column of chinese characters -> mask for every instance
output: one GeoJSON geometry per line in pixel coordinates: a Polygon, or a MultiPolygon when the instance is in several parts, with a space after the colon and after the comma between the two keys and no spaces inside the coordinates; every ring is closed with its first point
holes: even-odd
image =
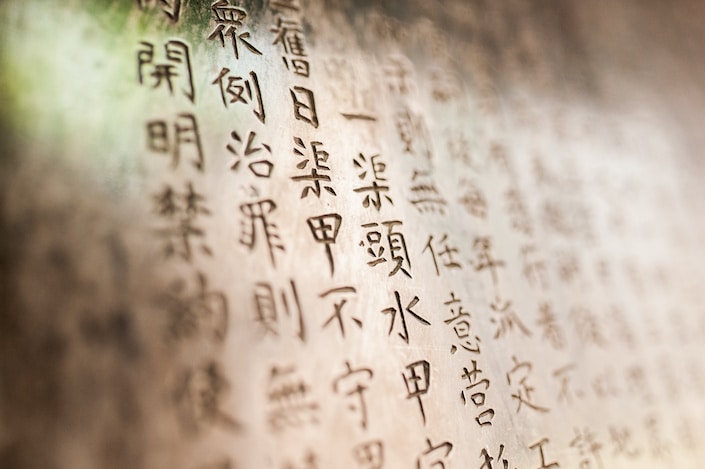
{"type": "Polygon", "coordinates": [[[487,237],[476,237],[473,243],[473,249],[475,252],[475,259],[471,261],[475,271],[480,272],[485,271],[489,273],[492,284],[492,288],[494,292],[494,296],[489,306],[493,314],[490,321],[496,326],[495,331],[494,338],[498,339],[503,337],[509,333],[516,332],[520,333],[528,337],[531,333],[528,328],[522,321],[514,309],[513,302],[502,298],[499,287],[500,283],[499,270],[505,267],[504,261],[495,257],[494,254],[491,238],[487,237]]]}
{"type": "Polygon", "coordinates": [[[526,204],[524,194],[520,191],[517,181],[512,180],[508,189],[504,192],[505,210],[511,227],[520,244],[519,249],[520,258],[522,263],[522,273],[524,278],[537,293],[545,293],[549,287],[547,266],[540,251],[535,237],[536,231],[533,220],[526,204]]]}
{"type": "Polygon", "coordinates": [[[419,112],[413,110],[409,102],[417,87],[415,82],[413,65],[405,56],[397,55],[391,55],[387,60],[382,69],[387,90],[396,100],[396,110],[393,115],[394,123],[401,146],[402,152],[412,160],[410,164],[413,170],[409,187],[409,202],[421,214],[431,213],[446,215],[447,203],[433,177],[433,148],[431,134],[424,116],[419,112]]]}
{"type": "MultiPolygon", "coordinates": [[[[570,159],[548,158],[537,150],[531,162],[530,172],[533,185],[532,192],[539,196],[538,212],[532,216],[519,186],[516,170],[511,172],[512,183],[503,195],[510,226],[520,240],[520,256],[523,276],[537,296],[536,319],[540,339],[556,351],[561,351],[575,338],[585,353],[588,343],[602,349],[608,342],[598,317],[589,305],[595,304],[596,295],[583,296],[591,286],[582,256],[587,247],[582,241],[593,238],[591,215],[580,194],[581,184],[576,175],[570,159]],[[544,257],[547,253],[536,233],[540,228],[562,238],[560,248],[553,251],[551,260],[544,257]],[[554,283],[561,283],[561,290],[570,292],[567,296],[573,304],[561,303],[558,298],[546,298],[546,294],[554,283]],[[569,337],[566,321],[572,323],[574,335],[569,337]],[[579,291],[569,290],[580,284],[579,291]]],[[[556,392],[556,405],[571,407],[580,401],[591,398],[600,403],[616,397],[620,391],[612,368],[604,367],[585,380],[580,378],[589,374],[583,368],[588,358],[584,360],[568,362],[552,370],[556,392]]],[[[579,450],[581,467],[601,467],[600,454],[601,446],[592,432],[584,427],[570,442],[570,446],[579,450]]],[[[609,266],[603,256],[599,256],[597,278],[606,279],[609,275],[609,266]]],[[[516,395],[522,396],[518,386],[516,395]]],[[[519,405],[522,401],[513,396],[519,405]]],[[[531,395],[527,388],[525,396],[531,395]]],[[[538,407],[546,407],[541,402],[538,407]]],[[[530,371],[525,365],[524,371],[530,371]]]]}
{"type": "MultiPolygon", "coordinates": [[[[268,6],[273,17],[273,25],[269,28],[274,37],[271,44],[280,50],[284,66],[294,80],[294,85],[288,89],[292,102],[294,120],[307,124],[300,134],[310,132],[310,128],[318,129],[319,123],[314,94],[312,90],[304,86],[310,75],[311,71],[303,25],[303,13],[298,0],[273,1],[268,6]]],[[[293,147],[292,151],[295,156],[295,167],[299,172],[289,178],[302,185],[300,199],[312,196],[319,200],[323,196],[336,197],[337,195],[331,175],[331,155],[322,141],[293,136],[293,147]]],[[[340,214],[334,212],[315,215],[307,218],[306,222],[314,242],[323,245],[331,277],[335,272],[335,265],[332,247],[335,243],[343,220],[340,214]]]]}
{"type": "MultiPolygon", "coordinates": [[[[190,266],[199,261],[211,258],[214,254],[209,242],[205,226],[212,215],[207,199],[200,191],[196,180],[205,170],[205,160],[196,116],[191,112],[181,112],[172,119],[151,119],[146,124],[146,144],[148,152],[171,154],[170,176],[183,181],[178,183],[167,182],[151,196],[153,212],[158,221],[155,233],[159,240],[166,259],[185,262],[190,266]]],[[[226,338],[228,321],[228,304],[225,295],[208,287],[208,277],[196,268],[194,288],[189,288],[188,282],[180,278],[173,282],[163,301],[168,311],[166,336],[170,343],[202,338],[220,343],[226,338]]],[[[196,92],[193,83],[189,46],[181,40],[173,39],[164,44],[164,60],[155,59],[155,44],[145,41],[140,42],[137,54],[137,84],[154,88],[164,88],[172,95],[177,92],[183,95],[191,105],[195,104],[196,92]]]]}
{"type": "MultiPolygon", "coordinates": [[[[501,146],[497,146],[492,156],[501,168],[508,179],[508,186],[502,193],[505,211],[510,227],[519,243],[519,257],[522,263],[521,272],[525,280],[537,295],[544,295],[549,287],[547,267],[535,238],[536,230],[533,219],[526,204],[524,196],[519,187],[517,172],[506,151],[501,146]]],[[[555,349],[562,349],[564,345],[564,334],[550,301],[544,300],[538,303],[538,317],[535,322],[541,330],[541,338],[555,349]]],[[[511,302],[498,300],[493,303],[491,307],[493,311],[502,313],[497,320],[499,327],[497,334],[498,338],[513,329],[527,337],[532,335],[529,329],[518,317],[514,312],[511,302]]]]}
{"type": "MultiPolygon", "coordinates": [[[[243,72],[237,67],[226,66],[221,68],[211,83],[217,88],[223,105],[226,110],[231,108],[249,110],[258,122],[253,124],[258,130],[248,130],[246,134],[239,129],[235,129],[230,132],[230,141],[224,147],[231,155],[228,167],[233,171],[239,171],[242,163],[246,162],[251,177],[258,178],[251,182],[248,200],[241,202],[238,207],[241,218],[241,228],[239,243],[252,252],[256,252],[263,244],[272,266],[276,267],[277,253],[285,252],[277,224],[275,223],[277,203],[269,197],[260,195],[264,191],[260,185],[271,177],[274,168],[271,145],[257,137],[259,130],[266,122],[266,107],[262,94],[258,72],[252,69],[243,72]]],[[[211,3],[211,13],[214,26],[208,36],[208,40],[217,40],[224,48],[229,41],[235,60],[239,60],[243,52],[260,57],[262,53],[253,40],[245,25],[248,15],[246,10],[225,0],[219,0],[211,3]]]]}
{"type": "MultiPolygon", "coordinates": [[[[370,415],[374,416],[375,412],[369,412],[366,395],[374,374],[371,367],[351,365],[350,361],[345,361],[345,372],[337,375],[333,382],[334,391],[343,397],[347,396],[348,409],[357,416],[357,427],[360,434],[351,450],[355,467],[362,469],[382,469],[385,465],[385,441],[371,436],[369,426],[370,415]]],[[[375,126],[377,119],[373,112],[368,109],[363,109],[368,103],[355,88],[358,83],[345,79],[356,72],[347,59],[335,57],[326,61],[325,68],[328,77],[327,84],[336,105],[344,108],[337,110],[354,132],[361,130],[353,124],[375,126]]],[[[383,207],[393,205],[386,176],[386,164],[382,156],[375,152],[365,153],[357,151],[357,156],[352,158],[352,166],[360,182],[352,190],[359,195],[362,207],[379,212],[383,207]]],[[[334,305],[334,313],[325,322],[325,327],[332,327],[336,324],[342,338],[347,338],[349,329],[357,330],[362,328],[362,322],[353,312],[343,315],[343,307],[354,294],[359,294],[355,288],[348,286],[329,290],[320,297],[332,295],[340,299],[334,305]]],[[[332,275],[333,267],[330,252],[331,240],[335,240],[341,218],[339,214],[331,213],[310,219],[311,230],[318,242],[325,244],[332,275]]],[[[329,178],[322,178],[321,182],[329,183],[329,178]]],[[[310,175],[306,175],[306,180],[311,180],[310,175]]]]}
{"type": "MultiPolygon", "coordinates": [[[[519,244],[519,257],[522,263],[521,272],[528,285],[538,294],[544,294],[549,287],[547,267],[535,239],[536,230],[533,219],[525,202],[525,198],[519,187],[518,172],[507,150],[499,142],[490,146],[490,160],[501,170],[501,174],[507,179],[506,188],[501,189],[504,206],[510,229],[514,232],[519,244]]],[[[495,298],[490,305],[493,315],[492,322],[497,326],[495,338],[500,338],[513,331],[527,337],[533,336],[531,331],[518,315],[511,300],[503,299],[497,292],[495,298]]],[[[541,328],[541,337],[557,350],[563,348],[564,338],[562,329],[549,301],[545,300],[538,302],[539,317],[535,323],[541,328]]],[[[478,241],[477,246],[483,249],[490,249],[490,239],[478,241]]],[[[493,270],[492,275],[493,286],[497,289],[498,279],[497,275],[493,270]]],[[[486,266],[492,264],[490,258],[486,256],[486,266]]],[[[478,261],[477,268],[484,263],[478,261]]]]}
{"type": "MultiPolygon", "coordinates": [[[[272,156],[273,150],[267,141],[260,137],[266,123],[266,107],[258,73],[255,69],[243,70],[235,65],[228,65],[221,68],[210,83],[217,89],[224,108],[249,111],[256,121],[252,121],[246,133],[241,127],[230,131],[230,140],[223,146],[229,159],[227,167],[234,172],[240,172],[245,163],[247,169],[246,178],[241,180],[247,188],[247,199],[238,204],[241,230],[238,242],[250,252],[261,252],[263,246],[273,268],[277,268],[277,255],[286,251],[276,220],[278,203],[266,195],[268,188],[267,184],[275,168],[272,156]]],[[[213,27],[208,36],[208,40],[217,40],[223,48],[229,42],[236,62],[245,52],[255,57],[263,55],[247,28],[248,11],[228,0],[219,0],[211,3],[211,14],[213,27]]],[[[245,123],[247,118],[238,120],[245,123]]]]}
{"type": "MultiPolygon", "coordinates": [[[[402,220],[389,220],[380,222],[370,222],[360,225],[365,231],[364,238],[359,242],[359,246],[363,248],[368,256],[367,266],[374,267],[380,265],[391,266],[387,276],[391,277],[400,273],[411,279],[411,261],[405,237],[402,231],[403,224],[402,220]]],[[[353,160],[353,164],[358,172],[358,178],[365,184],[353,189],[357,193],[364,194],[362,205],[367,211],[379,213],[384,206],[393,206],[393,200],[388,193],[390,189],[385,175],[386,165],[379,154],[367,155],[360,153],[353,160]]]]}
{"type": "MultiPolygon", "coordinates": [[[[472,245],[474,257],[470,262],[476,272],[482,274],[489,285],[488,303],[490,314],[490,323],[494,328],[493,339],[498,340],[511,336],[515,338],[531,338],[533,334],[518,312],[514,300],[504,297],[502,277],[508,266],[504,260],[497,256],[492,236],[475,236],[472,245]]],[[[528,361],[520,361],[512,354],[512,365],[505,375],[508,392],[508,397],[514,402],[516,414],[530,412],[540,415],[550,411],[535,395],[536,391],[531,382],[534,364],[528,361]]],[[[495,146],[490,148],[490,162],[497,162],[510,181],[510,189],[504,191],[504,195],[508,208],[511,227],[521,236],[533,236],[533,227],[526,208],[516,187],[515,172],[511,162],[504,151],[495,146]]],[[[483,225],[488,216],[488,207],[478,186],[466,178],[465,183],[469,190],[468,198],[461,201],[466,209],[483,225]]],[[[464,368],[466,380],[470,383],[475,383],[476,389],[489,388],[489,380],[481,377],[482,368],[478,366],[476,360],[472,360],[471,367],[464,368]]],[[[494,456],[487,450],[483,450],[481,457],[483,461],[482,468],[503,467],[510,467],[510,461],[501,457],[505,449],[501,444],[498,454],[494,456]]],[[[532,253],[534,263],[530,266],[524,265],[524,274],[532,281],[540,282],[546,277],[536,253],[532,253]]],[[[557,467],[550,461],[546,461],[543,445],[547,442],[541,441],[535,446],[539,448],[542,467],[557,467]]],[[[477,395],[477,391],[471,398],[476,407],[485,401],[484,394],[477,395]]],[[[476,420],[479,425],[490,423],[489,418],[482,422],[480,414],[476,420]]]]}
{"type": "Polygon", "coordinates": [[[289,90],[293,106],[295,119],[303,122],[314,128],[318,128],[319,124],[313,91],[303,86],[301,80],[310,77],[310,63],[308,59],[308,49],[306,44],[302,22],[302,10],[298,0],[292,1],[271,1],[269,7],[274,19],[274,23],[270,29],[274,37],[272,44],[278,47],[282,53],[282,58],[285,68],[299,80],[297,85],[292,86],[289,90]]]}
{"type": "Polygon", "coordinates": [[[445,152],[447,158],[458,175],[456,186],[458,195],[455,200],[474,221],[481,223],[487,221],[488,203],[486,192],[482,186],[483,175],[480,171],[482,167],[479,157],[471,146],[471,141],[465,133],[465,129],[450,127],[444,132],[445,152]]]}
{"type": "MultiPolygon", "coordinates": [[[[492,432],[496,409],[491,402],[490,392],[492,373],[482,363],[483,344],[479,333],[473,322],[473,316],[457,293],[455,288],[444,297],[440,316],[447,331],[453,332],[446,349],[449,353],[463,407],[468,407],[476,426],[483,428],[483,432],[492,432]]],[[[408,103],[403,103],[395,114],[395,122],[404,154],[413,161],[409,202],[421,215],[432,214],[444,216],[453,210],[433,178],[434,159],[431,136],[436,134],[427,127],[424,114],[432,111],[416,112],[408,103]]],[[[429,233],[422,251],[436,275],[448,283],[468,270],[490,272],[494,287],[499,287],[499,270],[504,267],[504,262],[494,257],[490,242],[483,244],[484,237],[472,246],[477,255],[477,259],[467,259],[456,241],[458,235],[448,231],[429,233]]],[[[387,71],[389,90],[401,101],[416,88],[411,78],[413,71],[408,63],[406,67],[403,60],[392,60],[387,71]]],[[[432,71],[433,89],[431,98],[447,113],[449,107],[459,96],[460,90],[450,82],[450,72],[438,67],[432,71]],[[442,75],[449,80],[445,84],[442,75]]],[[[454,131],[447,141],[449,157],[465,166],[457,174],[461,175],[461,182],[464,170],[473,167],[468,140],[460,131],[454,131]]],[[[488,208],[485,196],[476,185],[470,184],[468,190],[459,197],[460,205],[481,221],[485,220],[488,208]]],[[[500,446],[498,467],[507,467],[508,461],[502,458],[505,446],[500,446]]],[[[485,467],[491,467],[494,458],[484,449],[485,467]]],[[[439,155],[446,156],[442,150],[439,155]]]]}
{"type": "MultiPolygon", "coordinates": [[[[448,300],[443,303],[449,312],[444,322],[447,326],[453,330],[455,336],[450,347],[450,354],[455,355],[459,350],[463,350],[475,358],[479,358],[481,354],[480,339],[474,332],[471,323],[471,314],[463,308],[462,300],[456,297],[455,293],[451,291],[448,300]]],[[[467,406],[469,401],[474,405],[478,413],[474,419],[479,426],[491,426],[495,413],[494,409],[486,404],[486,394],[490,387],[490,380],[482,375],[483,370],[478,367],[477,360],[471,358],[469,367],[463,367],[461,377],[464,381],[465,386],[460,392],[463,405],[467,406]]],[[[467,364],[467,354],[463,353],[463,358],[467,364]]]]}
{"type": "MultiPolygon", "coordinates": [[[[355,141],[355,149],[351,159],[353,172],[358,179],[352,190],[357,195],[357,199],[367,215],[378,216],[384,211],[389,211],[395,205],[390,181],[387,172],[388,167],[387,156],[379,152],[380,143],[377,139],[378,116],[371,89],[361,90],[362,85],[358,79],[355,66],[348,57],[336,57],[327,61],[327,70],[332,83],[331,90],[340,106],[340,114],[345,120],[345,125],[352,130],[355,141]]],[[[360,226],[365,230],[364,238],[358,243],[369,256],[367,264],[372,267],[394,261],[394,266],[387,275],[392,276],[401,273],[411,279],[411,263],[404,235],[401,231],[402,222],[398,220],[390,221],[371,221],[360,226]]]]}
{"type": "MultiPolygon", "coordinates": [[[[138,86],[154,91],[152,95],[184,102],[190,108],[169,117],[160,116],[146,120],[145,129],[147,154],[169,156],[168,172],[163,171],[163,163],[156,159],[150,165],[162,165],[160,188],[151,194],[152,212],[157,219],[155,231],[170,271],[182,271],[184,266],[193,272],[173,278],[159,303],[164,309],[164,335],[167,345],[195,357],[188,365],[175,370],[173,381],[169,384],[172,407],[184,433],[193,439],[210,431],[241,432],[242,424],[224,407],[232,388],[223,364],[212,356],[228,341],[230,318],[229,303],[225,294],[212,286],[212,282],[199,264],[210,262],[215,255],[208,238],[207,227],[214,215],[204,191],[203,174],[207,166],[198,118],[194,110],[197,92],[193,75],[191,49],[187,42],[174,38],[161,43],[140,41],[136,55],[136,82],[138,86]]],[[[181,1],[158,2],[164,13],[174,22],[178,21],[181,8],[181,1]]],[[[155,2],[139,1],[139,8],[145,8],[155,2]]]]}

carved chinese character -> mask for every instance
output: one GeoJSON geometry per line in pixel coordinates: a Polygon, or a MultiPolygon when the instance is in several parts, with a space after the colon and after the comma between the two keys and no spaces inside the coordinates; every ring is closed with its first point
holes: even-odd
{"type": "MultiPolygon", "coordinates": [[[[327,327],[332,321],[337,320],[340,332],[343,338],[345,338],[345,322],[342,314],[343,308],[347,303],[347,298],[343,297],[340,301],[334,303],[334,313],[327,319],[323,325],[323,328],[327,327]]],[[[341,296],[355,294],[357,290],[351,286],[346,286],[344,287],[340,287],[328,290],[320,294],[319,297],[324,298],[333,295],[341,296]]],[[[351,320],[361,329],[363,324],[359,318],[351,317],[351,320]]]]}
{"type": "Polygon", "coordinates": [[[472,168],[475,166],[470,149],[470,143],[467,137],[460,131],[457,130],[452,132],[448,132],[447,136],[446,145],[448,153],[453,160],[457,161],[467,168],[472,168]]]}
{"type": "Polygon", "coordinates": [[[272,335],[276,337],[280,336],[280,319],[294,322],[295,334],[302,342],[306,342],[306,326],[296,284],[293,280],[289,280],[288,291],[284,288],[280,289],[277,296],[275,290],[269,282],[259,282],[255,284],[254,295],[254,300],[256,313],[255,318],[255,322],[260,325],[265,336],[272,335]],[[282,318],[280,313],[286,317],[282,318]]]}
{"type": "Polygon", "coordinates": [[[386,308],[382,311],[383,314],[392,316],[390,323],[390,327],[388,333],[388,337],[393,332],[396,318],[398,316],[400,320],[401,330],[398,335],[405,343],[409,344],[409,336],[405,313],[409,313],[413,317],[419,322],[427,326],[431,325],[427,320],[415,313],[412,309],[419,301],[419,298],[416,296],[407,304],[405,309],[402,305],[399,292],[395,290],[394,294],[396,302],[394,306],[386,308]]]}
{"type": "Polygon", "coordinates": [[[178,168],[184,149],[191,157],[191,162],[194,167],[202,171],[204,167],[204,161],[197,121],[193,114],[186,113],[182,113],[177,116],[173,123],[173,131],[170,130],[171,126],[169,122],[165,120],[154,120],[148,121],[146,125],[147,137],[147,146],[150,151],[158,153],[172,153],[172,168],[178,168]]]}
{"type": "Polygon", "coordinates": [[[222,402],[229,389],[229,384],[223,373],[219,364],[213,360],[209,360],[201,365],[183,372],[179,379],[178,384],[173,396],[183,428],[188,432],[197,433],[208,427],[219,427],[226,430],[233,431],[239,430],[241,426],[236,420],[221,409],[222,402]]]}
{"type": "Polygon", "coordinates": [[[367,385],[373,376],[373,371],[368,368],[359,368],[353,369],[347,360],[345,363],[346,368],[346,372],[335,379],[333,383],[333,388],[334,392],[344,394],[356,402],[349,404],[349,409],[359,413],[360,424],[363,430],[367,428],[367,409],[364,397],[364,393],[367,389],[367,385]]]}
{"type": "Polygon", "coordinates": [[[428,250],[432,258],[437,275],[440,276],[440,272],[438,264],[439,257],[444,267],[448,269],[460,269],[463,267],[454,256],[460,251],[454,246],[449,245],[448,240],[448,235],[444,233],[434,244],[434,236],[430,235],[422,253],[428,250]]]}
{"type": "Polygon", "coordinates": [[[226,0],[217,0],[211,4],[212,14],[216,24],[215,28],[208,37],[209,41],[217,38],[221,43],[221,47],[225,47],[225,40],[226,36],[230,36],[234,54],[236,59],[239,59],[239,55],[238,40],[251,52],[257,55],[263,54],[248,41],[250,37],[250,32],[243,32],[238,34],[237,29],[243,25],[243,21],[247,17],[247,13],[244,9],[233,6],[226,0]]]}
{"type": "Polygon", "coordinates": [[[306,88],[299,86],[295,86],[289,90],[293,102],[294,110],[294,117],[298,120],[300,120],[309,124],[314,128],[318,128],[319,123],[316,110],[314,96],[312,91],[306,88]]]}
{"type": "Polygon", "coordinates": [[[544,290],[548,288],[547,269],[546,264],[542,258],[535,258],[538,256],[536,246],[532,245],[525,245],[520,248],[520,254],[522,262],[522,273],[529,283],[534,287],[539,288],[544,290]]]}
{"type": "Polygon", "coordinates": [[[159,229],[158,233],[164,240],[164,251],[167,258],[175,254],[187,261],[191,261],[193,252],[192,242],[195,237],[201,242],[200,249],[204,254],[211,256],[211,250],[202,240],[205,236],[204,230],[197,225],[197,217],[204,215],[211,215],[204,203],[205,198],[194,190],[193,185],[189,181],[183,193],[177,192],[168,185],[160,192],[154,196],[155,211],[169,226],[159,229]]]}
{"type": "Polygon", "coordinates": [[[366,194],[362,202],[363,207],[368,208],[372,205],[379,213],[382,205],[382,195],[384,192],[384,199],[393,205],[391,197],[387,194],[390,188],[385,184],[380,184],[380,182],[386,182],[387,178],[384,175],[386,168],[385,163],[381,161],[380,155],[376,154],[369,157],[364,156],[361,152],[353,161],[353,165],[359,170],[358,179],[365,181],[372,181],[368,185],[352,189],[357,193],[366,194]]]}
{"type": "Polygon", "coordinates": [[[399,137],[402,143],[404,153],[423,157],[429,160],[433,157],[432,144],[428,128],[422,116],[414,112],[408,108],[405,107],[395,113],[395,121],[399,137]]]}
{"type": "MultiPolygon", "coordinates": [[[[460,299],[456,298],[454,292],[450,292],[451,298],[443,304],[449,307],[451,315],[449,319],[444,320],[444,323],[452,326],[456,336],[460,341],[459,346],[472,353],[480,353],[480,348],[479,344],[480,340],[478,336],[471,337],[471,331],[470,314],[463,311],[463,307],[460,299]]],[[[451,354],[455,354],[459,348],[454,342],[450,347],[451,354]]]]}
{"type": "Polygon", "coordinates": [[[267,420],[269,426],[274,432],[279,432],[287,428],[295,428],[318,423],[319,404],[312,399],[309,386],[298,374],[294,366],[279,368],[275,366],[271,368],[267,390],[267,399],[268,403],[267,420]]]}
{"type": "Polygon", "coordinates": [[[409,94],[413,90],[414,86],[411,76],[413,72],[413,65],[409,59],[401,55],[391,55],[383,68],[384,77],[389,91],[396,95],[404,96],[409,94]]]}
{"type": "Polygon", "coordinates": [[[297,175],[290,178],[295,181],[300,181],[308,183],[303,189],[301,193],[301,198],[305,198],[309,193],[313,193],[316,197],[320,198],[322,189],[334,196],[337,195],[331,184],[331,178],[328,174],[330,171],[330,167],[326,165],[329,157],[329,153],[322,149],[322,142],[318,141],[310,141],[310,156],[307,154],[309,150],[303,140],[298,137],[294,137],[295,146],[293,150],[296,155],[301,159],[295,166],[300,170],[308,169],[308,173],[297,175]]]}
{"type": "Polygon", "coordinates": [[[512,302],[508,300],[504,300],[497,296],[490,305],[490,309],[492,310],[494,315],[490,320],[496,327],[494,338],[497,339],[502,337],[508,333],[513,331],[516,326],[519,331],[528,337],[532,335],[529,330],[519,318],[512,306],[512,302]]]}
{"type": "Polygon", "coordinates": [[[500,467],[492,464],[492,461],[497,460],[497,462],[501,461],[502,467],[501,465],[501,469],[510,469],[510,464],[508,459],[502,457],[503,455],[505,446],[501,443],[499,446],[499,451],[496,457],[492,457],[489,453],[487,449],[483,448],[481,451],[480,457],[484,463],[480,467],[480,469],[495,469],[500,469],[500,467]]]}
{"type": "Polygon", "coordinates": [[[452,451],[453,445],[449,442],[444,442],[436,446],[434,446],[428,437],[426,440],[427,447],[416,460],[416,469],[432,469],[436,468],[445,469],[446,465],[445,464],[446,460],[452,451]]]}
{"type": "Polygon", "coordinates": [[[226,68],[222,68],[218,76],[211,83],[218,86],[223,104],[226,108],[231,104],[242,104],[251,108],[253,113],[261,123],[265,123],[266,117],[258,78],[256,73],[251,70],[247,76],[242,76],[230,74],[230,69],[226,68]]]}
{"type": "Polygon", "coordinates": [[[560,381],[560,390],[556,400],[559,402],[564,402],[571,404],[575,398],[582,398],[584,395],[581,390],[575,391],[571,385],[572,374],[575,368],[575,363],[569,363],[569,364],[557,369],[552,372],[552,376],[560,381]]]}
{"type": "Polygon", "coordinates": [[[476,259],[472,263],[476,271],[480,272],[486,269],[490,271],[493,284],[496,288],[499,280],[497,269],[504,266],[504,261],[496,259],[492,253],[492,244],[489,237],[476,237],[473,243],[473,248],[476,253],[476,259]]]}
{"type": "Polygon", "coordinates": [[[225,295],[221,292],[209,290],[206,276],[198,271],[197,278],[197,288],[194,294],[185,294],[184,281],[175,282],[171,287],[166,299],[169,317],[168,322],[168,340],[175,340],[190,339],[203,334],[219,342],[223,341],[227,332],[228,322],[228,304],[225,295]]]}
{"type": "Polygon", "coordinates": [[[331,248],[331,244],[335,243],[341,223],[342,217],[338,214],[332,213],[322,215],[308,218],[307,223],[312,234],[316,242],[324,245],[330,269],[331,275],[335,273],[335,268],[331,248]]]}
{"type": "Polygon", "coordinates": [[[353,448],[353,455],[360,469],[382,469],[384,465],[384,448],[382,440],[373,440],[371,441],[365,442],[358,445],[353,448]]]}
{"type": "Polygon", "coordinates": [[[638,458],[641,452],[639,448],[635,446],[630,429],[626,427],[609,426],[610,439],[614,447],[613,454],[616,456],[624,456],[630,459],[638,458]]]}
{"type": "Polygon", "coordinates": [[[521,409],[524,404],[535,411],[544,413],[549,411],[549,409],[535,404],[532,399],[532,394],[534,389],[528,382],[533,366],[530,362],[519,362],[515,356],[512,356],[514,366],[506,375],[508,385],[515,387],[514,392],[511,397],[517,401],[517,414],[521,409]]]}
{"type": "Polygon", "coordinates": [[[424,360],[419,360],[406,366],[408,374],[402,374],[407,391],[407,399],[417,398],[419,407],[424,425],[426,424],[426,418],[421,397],[428,393],[430,386],[430,365],[428,361],[424,360]]]}
{"type": "MultiPolygon", "coordinates": [[[[461,392],[461,398],[463,405],[467,405],[468,398],[465,394],[469,395],[469,400],[474,404],[477,409],[485,406],[486,394],[490,386],[490,382],[488,378],[478,379],[483,370],[478,368],[476,360],[471,360],[472,366],[470,370],[464,366],[461,378],[467,380],[468,384],[461,392]],[[479,386],[484,387],[483,389],[474,389],[479,386]]],[[[494,408],[487,408],[479,414],[475,419],[479,426],[492,425],[492,420],[495,414],[494,408]]]]}
{"type": "Polygon", "coordinates": [[[271,147],[267,144],[263,143],[258,145],[254,144],[256,133],[252,131],[249,132],[247,137],[244,141],[236,131],[231,131],[231,137],[238,145],[237,147],[230,142],[225,148],[235,156],[230,164],[230,169],[237,171],[241,162],[246,159],[255,161],[249,162],[248,167],[252,174],[260,178],[270,178],[274,164],[270,161],[271,155],[271,147]],[[265,153],[260,153],[263,149],[265,153]]]}
{"type": "Polygon", "coordinates": [[[512,179],[516,179],[516,171],[505,146],[499,142],[492,142],[490,146],[490,162],[497,166],[503,172],[512,179]]]}
{"type": "Polygon", "coordinates": [[[286,67],[298,75],[305,77],[309,76],[310,65],[307,59],[303,58],[307,56],[306,48],[301,21],[297,18],[289,17],[284,17],[278,14],[276,17],[276,24],[269,30],[276,35],[272,45],[280,44],[283,50],[284,54],[282,58],[286,67]]]}
{"type": "Polygon", "coordinates": [[[137,54],[138,70],[138,79],[140,84],[145,85],[147,75],[153,78],[152,88],[166,87],[172,96],[175,88],[174,80],[181,84],[181,91],[191,102],[195,104],[195,92],[193,84],[191,65],[188,46],[185,42],[178,40],[168,40],[164,46],[166,62],[154,63],[154,44],[144,41],[140,42],[140,48],[137,54]],[[149,68],[150,72],[144,70],[149,68]]]}
{"type": "Polygon", "coordinates": [[[648,437],[648,445],[650,449],[651,457],[655,460],[661,460],[668,459],[672,456],[671,451],[671,445],[662,433],[662,425],[660,425],[658,420],[655,415],[651,415],[646,418],[644,426],[648,437]]]}
{"type": "Polygon", "coordinates": [[[538,154],[532,158],[532,171],[536,185],[541,187],[548,186],[556,186],[557,184],[558,178],[554,171],[546,166],[545,156],[538,154]]]}
{"type": "Polygon", "coordinates": [[[459,184],[462,189],[462,193],[458,200],[465,210],[471,215],[482,220],[486,219],[488,204],[485,196],[477,184],[470,180],[462,179],[459,184]]]}
{"type": "Polygon", "coordinates": [[[541,462],[541,466],[535,469],[545,469],[558,468],[561,466],[556,462],[547,463],[546,460],[543,446],[547,444],[550,440],[544,437],[540,440],[532,444],[528,449],[534,449],[539,451],[540,458],[541,462]]]}
{"type": "Polygon", "coordinates": [[[476,407],[480,407],[484,405],[486,397],[485,392],[489,389],[490,383],[488,379],[479,380],[478,377],[483,371],[477,367],[477,361],[472,360],[472,369],[468,371],[468,368],[463,368],[463,374],[461,377],[467,380],[469,384],[465,389],[465,391],[461,391],[461,398],[464,405],[467,404],[467,400],[465,392],[479,385],[484,385],[484,390],[480,392],[474,392],[470,397],[470,399],[476,407]]]}
{"type": "Polygon", "coordinates": [[[643,367],[639,365],[632,365],[625,370],[627,387],[632,396],[641,398],[645,404],[650,404],[654,398],[648,382],[646,374],[643,367]]]}
{"type": "Polygon", "coordinates": [[[543,339],[550,343],[556,350],[564,348],[564,338],[561,328],[558,326],[555,314],[553,313],[551,304],[547,302],[543,302],[539,304],[539,318],[536,322],[542,330],[542,335],[543,339]]]}
{"type": "Polygon", "coordinates": [[[587,309],[588,308],[577,306],[571,312],[570,317],[574,324],[577,335],[583,344],[592,344],[601,347],[606,347],[606,342],[602,330],[596,316],[587,309]]]}
{"type": "Polygon", "coordinates": [[[400,271],[408,277],[412,278],[410,271],[411,266],[404,236],[401,232],[394,231],[396,226],[402,225],[402,221],[397,220],[381,222],[381,225],[387,228],[386,232],[384,236],[381,228],[379,227],[380,223],[368,223],[360,226],[367,229],[365,240],[360,241],[359,245],[363,247],[367,246],[367,254],[374,259],[366,263],[372,267],[390,260],[395,263],[393,269],[389,272],[388,276],[392,276],[396,274],[400,271]],[[385,248],[382,244],[383,238],[386,242],[386,246],[389,250],[389,258],[385,253],[385,248]]]}
{"type": "Polygon", "coordinates": [[[285,251],[284,247],[281,243],[276,224],[270,222],[270,216],[278,206],[270,199],[264,199],[249,203],[244,203],[240,205],[240,210],[245,218],[242,222],[242,227],[240,239],[240,243],[244,245],[251,251],[256,247],[259,233],[263,236],[269,255],[272,265],[276,267],[275,256],[275,250],[285,251]]]}
{"type": "Polygon", "coordinates": [[[594,467],[600,469],[604,468],[600,454],[600,450],[602,449],[602,444],[597,441],[594,433],[587,428],[580,429],[576,428],[574,429],[575,437],[570,441],[569,447],[577,449],[581,458],[580,465],[580,469],[590,469],[594,467]]]}
{"type": "Polygon", "coordinates": [[[231,459],[227,457],[222,457],[202,465],[198,465],[195,469],[237,469],[235,465],[231,459]]]}

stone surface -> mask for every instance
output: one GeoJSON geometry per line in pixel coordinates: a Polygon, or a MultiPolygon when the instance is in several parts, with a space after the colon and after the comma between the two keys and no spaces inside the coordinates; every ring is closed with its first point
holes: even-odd
{"type": "Polygon", "coordinates": [[[0,3],[0,298],[0,466],[16,468],[380,468],[699,467],[705,443],[703,270],[702,109],[702,6],[695,2],[365,1],[176,1],[95,2],[26,0],[0,3]]]}

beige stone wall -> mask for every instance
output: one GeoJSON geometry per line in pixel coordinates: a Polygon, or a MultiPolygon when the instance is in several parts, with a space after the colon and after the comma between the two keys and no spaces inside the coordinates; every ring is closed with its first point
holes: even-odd
{"type": "Polygon", "coordinates": [[[703,272],[702,108],[702,7],[696,2],[487,2],[189,1],[57,2],[31,0],[0,3],[0,468],[374,468],[699,467],[705,442],[703,272]]]}

